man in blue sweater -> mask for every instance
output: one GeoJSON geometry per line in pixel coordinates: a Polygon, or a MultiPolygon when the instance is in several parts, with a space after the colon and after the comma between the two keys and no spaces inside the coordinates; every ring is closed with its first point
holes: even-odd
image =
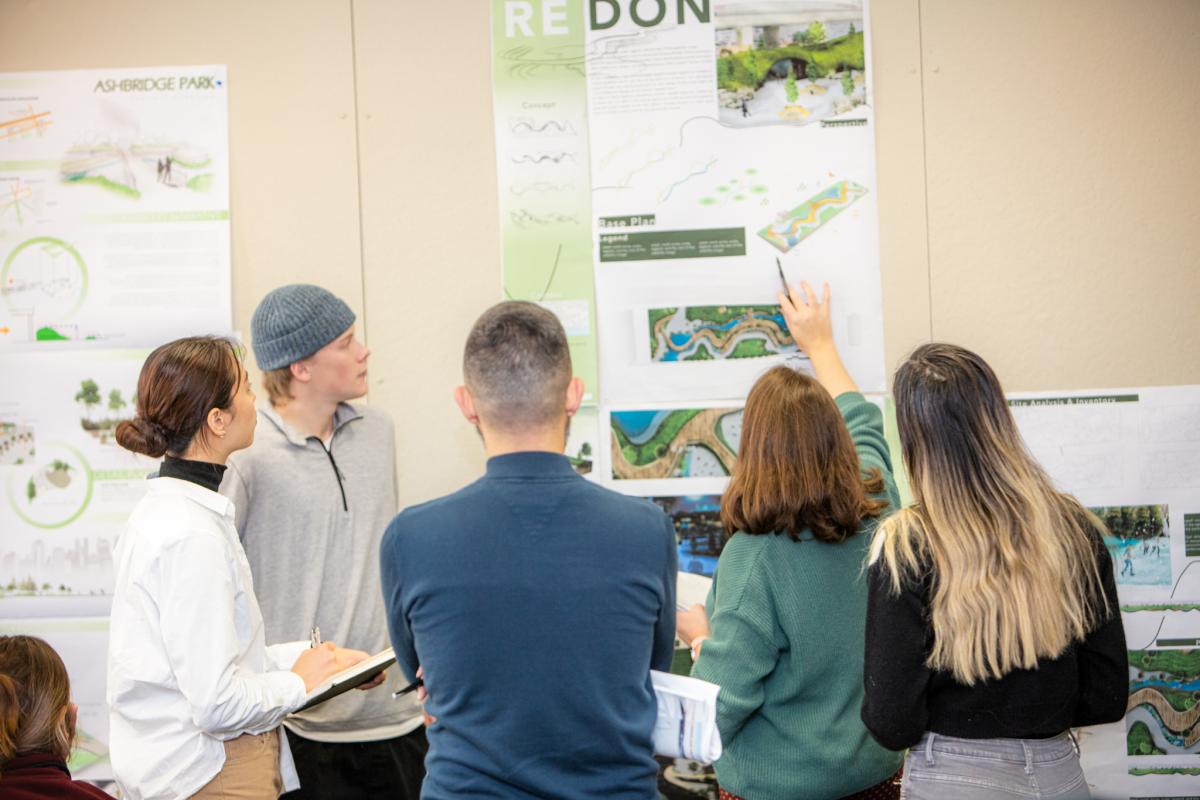
{"type": "Polygon", "coordinates": [[[456,400],[465,418],[477,427],[489,457],[485,476],[456,493],[403,511],[390,524],[381,543],[382,582],[391,636],[400,666],[411,677],[422,666],[431,724],[423,798],[656,798],[656,764],[651,753],[656,708],[648,670],[668,670],[673,651],[677,557],[672,523],[655,505],[598,487],[576,474],[563,453],[570,418],[580,406],[584,385],[573,376],[565,332],[554,315],[533,303],[504,302],[486,311],[472,328],[464,351],[464,385],[456,388],[456,400]]]}

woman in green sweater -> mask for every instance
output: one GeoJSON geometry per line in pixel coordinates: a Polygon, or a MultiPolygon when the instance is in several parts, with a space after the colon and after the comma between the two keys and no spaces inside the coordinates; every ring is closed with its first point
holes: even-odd
{"type": "Polygon", "coordinates": [[[693,676],[719,684],[718,721],[724,752],[715,767],[723,798],[785,800],[899,796],[894,779],[902,757],[874,742],[857,713],[863,698],[863,650],[866,592],[862,569],[874,525],[899,503],[879,410],[863,398],[839,358],[831,332],[828,284],[820,301],[805,282],[802,294],[794,288],[779,297],[791,334],[813,363],[816,380],[783,366],[770,370],[755,384],[746,401],[737,463],[722,502],[722,520],[729,538],[720,557],[707,603],[679,614],[676,634],[693,648],[693,676]]]}

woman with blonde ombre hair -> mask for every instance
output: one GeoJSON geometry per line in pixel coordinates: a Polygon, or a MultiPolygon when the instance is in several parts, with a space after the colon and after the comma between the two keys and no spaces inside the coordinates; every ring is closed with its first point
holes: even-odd
{"type": "Polygon", "coordinates": [[[896,750],[908,748],[902,792],[909,799],[994,797],[1089,798],[1071,728],[1119,720],[1126,710],[1127,657],[1110,554],[1104,545],[1104,525],[1072,496],[1059,492],[1025,448],[994,372],[978,355],[955,345],[935,343],[918,347],[896,373],[894,383],[898,428],[915,502],[879,525],[872,545],[868,584],[863,720],[881,744],[896,750]]]}

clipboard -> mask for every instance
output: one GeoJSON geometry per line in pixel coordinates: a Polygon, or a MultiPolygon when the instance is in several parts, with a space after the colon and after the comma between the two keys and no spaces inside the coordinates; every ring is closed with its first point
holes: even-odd
{"type": "Polygon", "coordinates": [[[332,676],[307,694],[305,703],[297,711],[303,711],[368,682],[397,661],[392,647],[387,649],[348,668],[332,676]]]}

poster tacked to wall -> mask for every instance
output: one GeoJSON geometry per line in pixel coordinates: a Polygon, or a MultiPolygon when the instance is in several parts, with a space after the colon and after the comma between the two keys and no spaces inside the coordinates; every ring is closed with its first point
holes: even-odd
{"type": "Polygon", "coordinates": [[[0,74],[0,376],[0,622],[0,632],[41,634],[65,657],[80,715],[80,736],[70,763],[76,778],[110,779],[103,662],[106,656],[114,545],[156,462],[123,450],[114,441],[116,423],[133,415],[139,370],[150,348],[187,334],[231,334],[229,160],[226,69],[222,65],[0,74]]]}
{"type": "Polygon", "coordinates": [[[1072,493],[1104,521],[1109,533],[1106,543],[1113,560],[1129,658],[1127,714],[1122,722],[1082,729],[1080,747],[1086,775],[1095,798],[1195,798],[1200,766],[1200,591],[1200,386],[1011,394],[1009,403],[1027,445],[1061,490],[1072,493]]]}
{"type": "Polygon", "coordinates": [[[227,99],[224,66],[177,67],[0,74],[0,350],[42,346],[135,347],[166,341],[182,331],[221,333],[231,327],[227,99]]]}

